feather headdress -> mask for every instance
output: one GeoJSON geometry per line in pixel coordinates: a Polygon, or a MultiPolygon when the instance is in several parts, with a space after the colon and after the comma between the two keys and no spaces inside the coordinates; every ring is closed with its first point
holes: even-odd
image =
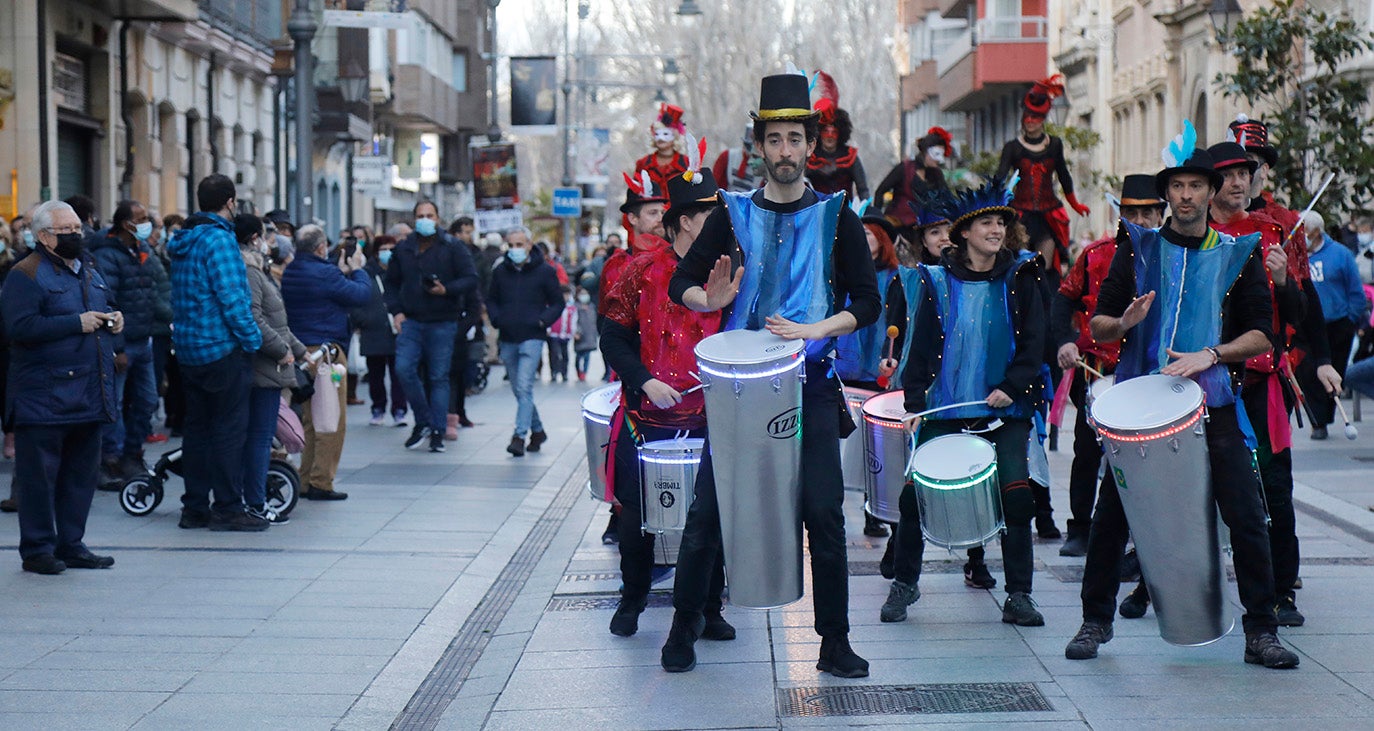
{"type": "Polygon", "coordinates": [[[976,217],[990,213],[1000,213],[1015,218],[1017,213],[1009,204],[1012,197],[1012,187],[1018,180],[1015,175],[1012,179],[991,178],[978,188],[951,195],[934,203],[931,207],[934,215],[941,215],[956,228],[976,217]]]}
{"type": "Polygon", "coordinates": [[[1162,151],[1162,159],[1166,168],[1175,168],[1182,167],[1193,155],[1196,149],[1197,135],[1194,127],[1190,120],[1184,120],[1182,132],[1174,137],[1162,151]]]}
{"type": "Polygon", "coordinates": [[[684,133],[686,142],[688,162],[687,168],[682,174],[682,178],[690,183],[695,182],[701,175],[700,171],[707,152],[707,139],[703,137],[699,141],[689,132],[684,133]]]}

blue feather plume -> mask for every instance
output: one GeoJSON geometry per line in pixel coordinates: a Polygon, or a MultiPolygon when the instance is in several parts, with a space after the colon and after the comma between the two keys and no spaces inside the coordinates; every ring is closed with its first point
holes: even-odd
{"type": "Polygon", "coordinates": [[[1012,187],[1007,179],[993,177],[988,180],[982,187],[946,197],[936,204],[936,212],[944,219],[955,223],[962,218],[993,209],[1003,209],[1010,210],[1009,203],[1012,197],[1012,187]]]}
{"type": "Polygon", "coordinates": [[[1183,123],[1183,131],[1172,140],[1162,151],[1162,158],[1166,168],[1182,167],[1193,154],[1196,148],[1197,136],[1196,131],[1190,120],[1185,119],[1183,123]]]}

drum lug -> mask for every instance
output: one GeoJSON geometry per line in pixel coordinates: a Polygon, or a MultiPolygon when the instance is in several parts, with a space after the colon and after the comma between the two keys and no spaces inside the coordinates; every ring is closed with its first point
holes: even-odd
{"type": "Polygon", "coordinates": [[[1116,456],[1120,453],[1120,449],[1119,445],[1114,442],[1108,441],[1107,445],[1111,452],[1112,456],[1116,456]]]}
{"type": "Polygon", "coordinates": [[[1144,443],[1138,445],[1139,454],[1142,459],[1147,458],[1147,449],[1144,443]]]}
{"type": "Polygon", "coordinates": [[[733,392],[737,399],[739,398],[742,392],[742,382],[736,378],[733,385],[733,392]]]}
{"type": "Polygon", "coordinates": [[[1176,436],[1169,439],[1168,444],[1171,449],[1174,453],[1178,453],[1180,451],[1181,447],[1180,443],[1176,436]]]}
{"type": "Polygon", "coordinates": [[[775,393],[780,393],[782,385],[781,374],[775,374],[771,380],[771,386],[775,393]]]}

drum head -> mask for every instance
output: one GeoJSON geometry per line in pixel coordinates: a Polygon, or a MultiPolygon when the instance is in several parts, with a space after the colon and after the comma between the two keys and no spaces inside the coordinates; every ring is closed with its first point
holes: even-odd
{"type": "Polygon", "coordinates": [[[614,413],[620,402],[621,394],[621,385],[617,383],[600,387],[585,394],[582,399],[581,405],[583,411],[609,419],[614,413]]]}
{"type": "Polygon", "coordinates": [[[876,420],[900,422],[906,411],[904,407],[905,391],[897,390],[874,395],[863,403],[862,409],[865,416],[876,420]]]}
{"type": "Polygon", "coordinates": [[[642,459],[662,458],[676,462],[697,464],[704,448],[704,438],[688,438],[683,440],[671,439],[650,441],[640,446],[639,451],[642,459]]]}
{"type": "Polygon", "coordinates": [[[1156,374],[1137,377],[1114,385],[1093,402],[1091,409],[1093,420],[1104,428],[1135,431],[1156,429],[1168,426],[1195,411],[1203,404],[1204,395],[1200,386],[1191,379],[1156,374]]]}
{"type": "Polygon", "coordinates": [[[967,479],[983,473],[996,462],[996,451],[992,444],[986,440],[970,434],[954,434],[934,438],[918,447],[910,460],[911,470],[922,476],[935,481],[948,482],[967,479]]]}
{"type": "Polygon", "coordinates": [[[1089,389],[1090,398],[1094,401],[1102,396],[1108,390],[1115,385],[1115,376],[1109,374],[1093,381],[1089,389]]]}
{"type": "Polygon", "coordinates": [[[805,346],[805,340],[788,340],[765,331],[735,330],[717,333],[706,338],[696,345],[694,352],[698,359],[719,364],[751,364],[764,363],[799,353],[805,346]]]}

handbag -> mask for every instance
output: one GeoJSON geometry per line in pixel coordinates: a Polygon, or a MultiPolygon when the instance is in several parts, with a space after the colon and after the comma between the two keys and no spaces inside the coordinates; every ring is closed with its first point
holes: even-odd
{"type": "Polygon", "coordinates": [[[291,406],[288,399],[284,396],[279,401],[278,415],[276,435],[286,451],[291,454],[297,454],[302,452],[305,444],[305,439],[303,426],[299,418],[291,406]]]}
{"type": "Polygon", "coordinates": [[[295,375],[296,385],[290,389],[291,394],[290,401],[291,405],[300,405],[305,403],[313,397],[315,390],[314,379],[302,363],[296,363],[295,368],[295,375]]]}

